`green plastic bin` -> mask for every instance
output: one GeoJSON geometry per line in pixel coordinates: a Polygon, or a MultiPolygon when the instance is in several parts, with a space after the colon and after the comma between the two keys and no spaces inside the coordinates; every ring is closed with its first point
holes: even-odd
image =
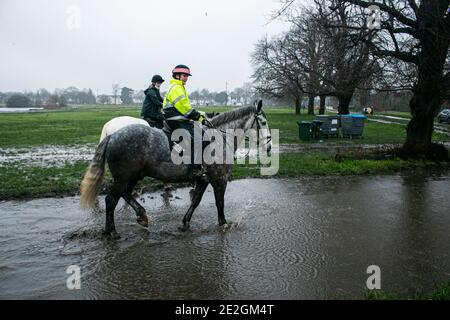
{"type": "Polygon", "coordinates": [[[302,140],[306,141],[310,141],[312,137],[311,132],[311,122],[305,121],[300,121],[302,122],[297,122],[297,123],[299,127],[299,138],[302,140]]]}
{"type": "Polygon", "coordinates": [[[313,140],[323,140],[323,132],[321,127],[323,123],[321,120],[314,120],[311,125],[311,136],[313,140]]]}

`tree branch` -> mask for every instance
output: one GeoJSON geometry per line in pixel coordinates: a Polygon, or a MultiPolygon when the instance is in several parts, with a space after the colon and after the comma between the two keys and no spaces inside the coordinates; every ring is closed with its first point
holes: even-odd
{"type": "Polygon", "coordinates": [[[413,10],[417,18],[418,9],[418,6],[416,2],[414,1],[416,0],[408,0],[410,6],[413,10]]]}
{"type": "Polygon", "coordinates": [[[410,18],[404,15],[399,11],[392,7],[385,4],[386,3],[374,2],[368,2],[360,0],[343,0],[346,2],[357,5],[364,8],[367,8],[372,5],[375,5],[379,7],[381,11],[385,12],[397,19],[400,22],[404,24],[413,28],[417,28],[418,26],[417,21],[410,18]]]}
{"type": "Polygon", "coordinates": [[[393,57],[402,60],[402,61],[412,63],[417,65],[419,62],[419,60],[417,56],[411,53],[404,52],[400,51],[382,50],[376,50],[372,52],[374,53],[372,54],[379,56],[384,56],[393,57]]]}

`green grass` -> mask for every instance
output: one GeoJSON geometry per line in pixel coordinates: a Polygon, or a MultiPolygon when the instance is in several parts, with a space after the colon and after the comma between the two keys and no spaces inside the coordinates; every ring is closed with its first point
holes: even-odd
{"type": "MultiPolygon", "coordinates": [[[[85,106],[78,108],[68,108],[64,110],[29,113],[0,114],[0,148],[11,147],[24,147],[44,145],[72,145],[92,143],[97,143],[103,125],[112,118],[125,115],[139,117],[140,106],[85,106]]],[[[406,136],[405,127],[398,125],[392,125],[366,121],[363,139],[335,139],[325,140],[325,143],[330,142],[337,144],[351,144],[355,143],[374,144],[402,143],[406,136]]],[[[308,144],[312,142],[299,141],[297,121],[312,121],[315,116],[301,115],[295,115],[291,109],[267,109],[266,111],[270,128],[280,130],[280,143],[297,143],[308,144]]],[[[435,133],[432,138],[436,141],[450,141],[450,137],[443,134],[435,133]]],[[[221,112],[231,109],[226,107],[210,107],[201,109],[208,111],[217,111],[221,112]]]]}
{"type": "Polygon", "coordinates": [[[0,185],[0,200],[19,198],[27,198],[68,194],[74,194],[78,188],[85,170],[86,170],[88,163],[81,161],[74,164],[57,167],[42,168],[40,167],[29,167],[17,165],[4,166],[0,167],[0,179],[2,182],[0,185]]]}
{"type": "Polygon", "coordinates": [[[367,300],[450,300],[450,283],[448,283],[443,285],[434,291],[430,293],[420,293],[412,295],[398,295],[391,293],[379,290],[375,290],[368,292],[364,298],[367,300]]]}
{"type": "MultiPolygon", "coordinates": [[[[276,177],[290,177],[314,175],[320,176],[327,175],[342,175],[340,176],[350,175],[386,174],[416,169],[448,169],[448,163],[437,163],[429,161],[414,161],[398,159],[382,160],[347,160],[340,162],[335,161],[333,155],[325,152],[317,152],[315,153],[293,153],[280,155],[279,170],[276,177]]],[[[236,178],[253,177],[260,177],[260,166],[248,165],[236,165],[232,176],[236,178]]]]}
{"type": "MultiPolygon", "coordinates": [[[[0,200],[63,195],[73,195],[77,194],[82,177],[88,165],[88,161],[80,161],[73,164],[68,164],[62,167],[56,167],[44,168],[23,166],[19,164],[12,164],[6,167],[0,165],[0,200]]],[[[302,153],[296,154],[280,154],[279,172],[274,176],[265,177],[293,177],[309,175],[340,175],[385,174],[416,169],[438,169],[447,168],[448,165],[424,161],[407,161],[398,159],[378,161],[374,160],[349,160],[342,162],[335,162],[331,154],[321,153],[310,154],[302,153]]],[[[233,179],[240,179],[250,177],[260,177],[260,165],[240,164],[233,167],[233,179]]],[[[163,187],[162,183],[147,177],[136,189],[154,190],[163,187]]],[[[111,178],[108,170],[104,180],[108,182],[111,178]]]]}
{"type": "MultiPolygon", "coordinates": [[[[55,111],[32,113],[0,114],[0,148],[13,147],[26,147],[46,145],[84,145],[97,143],[103,124],[114,117],[125,115],[139,117],[140,106],[84,106],[76,109],[71,108],[55,111]]],[[[0,199],[5,199],[76,193],[83,174],[89,163],[82,161],[61,167],[39,168],[14,164],[0,167],[0,199]]],[[[346,160],[342,162],[335,162],[331,154],[318,151],[308,151],[308,153],[280,155],[280,168],[277,177],[287,177],[303,175],[349,175],[391,173],[406,170],[426,167],[441,168],[447,165],[420,161],[388,160],[379,161],[373,160],[346,160]]],[[[373,144],[402,143],[405,138],[405,127],[366,121],[363,139],[335,139],[325,140],[323,144],[373,144]]],[[[280,129],[280,143],[298,143],[307,145],[312,142],[303,142],[298,139],[298,121],[313,120],[315,116],[295,115],[291,109],[276,109],[266,108],[270,128],[280,129]]],[[[253,165],[236,165],[233,174],[234,179],[260,176],[260,167],[253,165]]],[[[152,187],[158,187],[162,184],[148,178],[143,184],[152,187]]],[[[438,141],[450,141],[448,136],[435,133],[433,138],[438,141]]],[[[201,108],[206,111],[217,111],[221,112],[231,109],[226,107],[201,108]]]]}
{"type": "Polygon", "coordinates": [[[137,107],[116,107],[89,108],[69,109],[62,111],[54,111],[30,113],[0,114],[0,147],[24,147],[42,145],[72,145],[79,144],[94,143],[98,141],[103,125],[112,118],[123,115],[135,116],[139,116],[139,111],[137,107]]]}
{"type": "MultiPolygon", "coordinates": [[[[348,139],[350,138],[333,138],[324,140],[325,143],[342,144],[396,144],[403,143],[406,138],[406,131],[404,126],[393,124],[387,124],[366,120],[362,138],[348,139]]],[[[304,121],[311,121],[315,119],[315,116],[303,115],[297,115],[293,114],[292,110],[285,109],[277,110],[271,109],[267,110],[268,122],[271,129],[276,128],[280,130],[280,143],[295,143],[310,144],[318,141],[307,142],[299,140],[298,135],[298,127],[297,122],[304,121]]],[[[433,135],[433,141],[450,141],[450,136],[440,133],[435,132],[433,135]]]]}
{"type": "MultiPolygon", "coordinates": [[[[2,183],[0,186],[0,200],[43,197],[51,196],[74,195],[78,194],[81,181],[89,164],[89,161],[79,161],[73,164],[67,164],[61,167],[50,167],[46,168],[22,166],[20,163],[8,165],[8,167],[0,166],[0,179],[2,183]]],[[[149,191],[163,188],[163,183],[154,179],[148,177],[140,182],[136,189],[143,187],[147,191],[149,191]]],[[[111,181],[111,176],[109,170],[106,170],[104,180],[104,186],[111,181]]]]}

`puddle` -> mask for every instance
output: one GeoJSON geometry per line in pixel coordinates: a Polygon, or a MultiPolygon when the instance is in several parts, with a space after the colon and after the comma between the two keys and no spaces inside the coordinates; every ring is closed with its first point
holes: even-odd
{"type": "Polygon", "coordinates": [[[79,210],[77,197],[55,198],[0,202],[0,298],[67,299],[147,298],[152,299],[331,299],[341,297],[354,298],[364,295],[368,266],[375,264],[381,267],[383,289],[397,293],[412,293],[431,290],[450,279],[450,199],[448,195],[450,176],[415,175],[396,176],[346,177],[284,179],[250,179],[231,182],[227,190],[225,206],[226,217],[233,226],[225,231],[217,227],[217,213],[211,188],[205,193],[205,197],[193,216],[190,231],[183,233],[177,229],[188,206],[189,188],[176,190],[173,197],[161,197],[160,192],[145,194],[139,200],[147,210],[151,227],[145,229],[136,224],[133,211],[121,201],[116,212],[116,226],[121,238],[116,241],[103,238],[104,212],[103,196],[95,213],[79,210]],[[81,267],[81,290],[68,290],[66,270],[71,264],[81,267]]]}

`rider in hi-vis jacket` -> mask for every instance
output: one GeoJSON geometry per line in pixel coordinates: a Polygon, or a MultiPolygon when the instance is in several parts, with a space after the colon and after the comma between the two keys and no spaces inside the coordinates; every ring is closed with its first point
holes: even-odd
{"type": "Polygon", "coordinates": [[[204,146],[201,135],[198,137],[194,136],[194,121],[198,121],[201,125],[203,123],[206,117],[204,112],[198,111],[191,106],[187,92],[186,93],[185,85],[191,75],[190,70],[186,65],[177,65],[172,72],[173,77],[170,81],[170,85],[164,98],[163,105],[163,110],[166,124],[169,126],[172,131],[178,129],[184,129],[188,131],[192,137],[191,142],[191,174],[195,177],[200,177],[203,175],[201,170],[202,154],[194,153],[194,143],[204,146]],[[195,142],[193,138],[197,139],[195,142]]]}

